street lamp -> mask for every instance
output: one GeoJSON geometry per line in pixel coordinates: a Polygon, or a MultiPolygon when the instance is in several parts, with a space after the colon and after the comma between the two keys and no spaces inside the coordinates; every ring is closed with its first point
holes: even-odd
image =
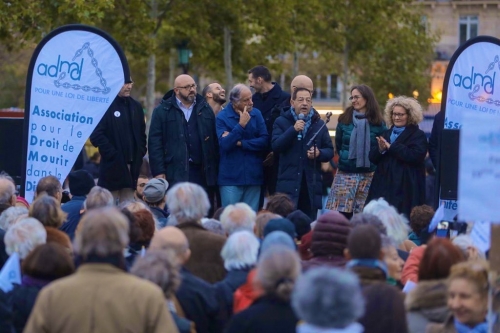
{"type": "Polygon", "coordinates": [[[187,48],[187,41],[184,41],[179,44],[177,48],[178,50],[179,61],[179,65],[183,70],[183,74],[187,74],[188,73],[189,65],[189,59],[191,54],[191,50],[187,48]]]}

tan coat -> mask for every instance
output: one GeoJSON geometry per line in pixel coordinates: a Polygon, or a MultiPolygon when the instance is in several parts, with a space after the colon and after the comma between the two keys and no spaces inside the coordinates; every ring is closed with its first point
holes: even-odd
{"type": "Polygon", "coordinates": [[[124,332],[131,333],[157,333],[162,332],[179,333],[168,309],[161,289],[152,283],[128,274],[109,264],[92,264],[81,265],[74,275],[55,281],[43,289],[39,295],[24,331],[26,333],[48,332],[53,333],[67,333],[72,332],[85,333],[89,332],[96,333],[124,332]]]}

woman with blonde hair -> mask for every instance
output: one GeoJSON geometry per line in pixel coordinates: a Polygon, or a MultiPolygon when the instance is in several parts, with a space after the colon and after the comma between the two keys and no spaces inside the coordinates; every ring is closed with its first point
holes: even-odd
{"type": "Polygon", "coordinates": [[[366,202],[383,197],[388,203],[396,208],[399,212],[409,217],[413,207],[425,204],[425,157],[427,153],[427,139],[425,133],[417,126],[423,120],[422,108],[417,100],[404,96],[398,96],[388,101],[385,108],[385,121],[390,128],[377,138],[378,145],[373,147],[370,152],[370,161],[377,165],[366,202]]]}
{"type": "MultiPolygon", "coordinates": [[[[488,275],[488,264],[484,261],[481,260],[477,261],[468,261],[453,265],[448,279],[447,298],[447,305],[452,315],[442,324],[428,324],[426,332],[433,333],[488,332],[488,324],[487,320],[488,306],[488,292],[489,288],[488,275]]],[[[492,332],[499,332],[500,328],[498,322],[495,322],[492,332]]]]}

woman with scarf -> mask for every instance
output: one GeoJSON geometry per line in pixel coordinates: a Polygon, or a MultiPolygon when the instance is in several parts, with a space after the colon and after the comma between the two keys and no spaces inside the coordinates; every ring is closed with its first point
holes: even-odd
{"type": "Polygon", "coordinates": [[[422,107],[415,99],[404,96],[400,96],[389,100],[385,108],[385,121],[390,128],[377,138],[378,144],[370,149],[370,161],[377,166],[366,202],[383,197],[388,203],[396,208],[399,212],[409,217],[413,207],[425,204],[425,157],[427,153],[427,139],[425,134],[417,125],[423,120],[422,107]]]}
{"type": "Polygon", "coordinates": [[[339,156],[338,170],[335,176],[325,208],[338,211],[350,218],[353,214],[362,212],[376,166],[369,159],[369,154],[372,147],[377,147],[377,141],[376,137],[381,135],[386,129],[383,121],[383,117],[371,88],[363,84],[352,87],[349,99],[352,103],[338,119],[335,139],[336,151],[339,156]]]}
{"type": "Polygon", "coordinates": [[[283,110],[281,116],[274,122],[272,140],[272,148],[275,154],[279,154],[279,166],[278,179],[276,191],[287,194],[294,203],[296,208],[302,211],[314,221],[317,216],[317,210],[321,208],[322,191],[321,174],[321,163],[329,161],[333,156],[333,146],[326,126],[312,106],[312,99],[311,92],[304,88],[297,88],[293,93],[291,100],[291,107],[283,110]],[[311,139],[319,131],[317,137],[309,147],[308,143],[311,139]]]}
{"type": "MultiPolygon", "coordinates": [[[[426,332],[431,333],[484,333],[489,332],[488,327],[487,315],[488,311],[488,292],[489,288],[488,275],[488,263],[480,260],[478,261],[469,261],[457,264],[452,267],[448,280],[447,299],[447,304],[451,314],[443,324],[428,324],[426,332]]],[[[493,326],[491,332],[500,332],[500,325],[498,319],[495,315],[490,318],[493,326]]]]}

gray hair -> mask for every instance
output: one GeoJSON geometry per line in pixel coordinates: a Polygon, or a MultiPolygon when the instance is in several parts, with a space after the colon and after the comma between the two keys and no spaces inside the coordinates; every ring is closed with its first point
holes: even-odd
{"type": "Polygon", "coordinates": [[[272,294],[285,301],[289,301],[295,284],[295,281],[299,275],[301,270],[300,260],[296,252],[284,246],[276,245],[271,248],[264,253],[259,258],[255,280],[259,282],[261,287],[265,294],[272,294]]]}
{"type": "Polygon", "coordinates": [[[93,209],[84,215],[79,223],[79,229],[76,233],[74,243],[74,252],[82,256],[83,259],[90,255],[96,255],[102,257],[123,253],[129,241],[128,233],[129,227],[129,223],[126,217],[115,208],[106,208],[93,209]]]}
{"type": "Polygon", "coordinates": [[[24,207],[11,207],[3,211],[0,215],[0,229],[2,229],[6,231],[15,223],[19,216],[23,215],[28,214],[28,209],[24,207]]]}
{"type": "Polygon", "coordinates": [[[213,219],[203,218],[201,221],[204,228],[214,233],[222,236],[226,236],[226,234],[223,228],[221,222],[215,219],[213,219]]]}
{"type": "Polygon", "coordinates": [[[260,243],[253,233],[243,230],[234,233],[230,235],[221,251],[221,256],[224,261],[224,268],[229,271],[231,270],[240,269],[253,266],[256,264],[259,250],[260,243]]]}
{"type": "Polygon", "coordinates": [[[166,203],[170,211],[169,224],[173,219],[172,223],[194,222],[198,222],[207,215],[210,205],[207,194],[203,188],[199,185],[191,183],[184,182],[174,185],[167,193],[166,203]]]}
{"type": "Polygon", "coordinates": [[[358,277],[352,272],[335,268],[320,267],[308,271],[299,278],[292,296],[292,305],[299,318],[312,325],[324,328],[343,328],[355,322],[363,316],[365,304],[360,286],[358,277]]]}
{"type": "Polygon", "coordinates": [[[106,189],[99,186],[94,186],[89,193],[83,205],[85,211],[105,207],[110,207],[114,206],[114,199],[110,191],[106,189]]]}
{"type": "Polygon", "coordinates": [[[245,88],[248,89],[250,89],[245,84],[239,83],[232,88],[229,95],[229,99],[230,103],[238,103],[240,100],[241,93],[245,88]]]}
{"type": "Polygon", "coordinates": [[[397,245],[392,238],[391,238],[386,235],[381,235],[381,245],[382,249],[387,249],[393,247],[397,248],[397,245]]]}
{"type": "Polygon", "coordinates": [[[355,227],[359,225],[368,224],[369,224],[373,226],[377,229],[378,229],[381,235],[387,235],[387,230],[385,226],[382,222],[376,215],[365,213],[358,213],[353,216],[350,221],[354,228],[355,227]]]}
{"type": "Polygon", "coordinates": [[[175,292],[179,286],[181,281],[180,272],[180,267],[175,253],[171,250],[164,251],[156,250],[148,250],[144,256],[137,258],[130,271],[130,273],[141,278],[149,281],[159,286],[162,290],[166,299],[169,299],[175,292]]]}
{"type": "Polygon", "coordinates": [[[396,209],[392,206],[385,200],[382,198],[370,201],[363,209],[363,213],[367,213],[375,215],[379,218],[386,228],[388,236],[394,240],[398,245],[407,239],[410,230],[409,223],[407,219],[404,215],[398,213],[396,209]]]}
{"type": "Polygon", "coordinates": [[[220,217],[220,221],[225,232],[229,235],[237,231],[244,230],[248,231],[253,232],[254,230],[256,219],[256,214],[248,204],[240,202],[233,205],[228,205],[224,210],[220,217]]]}
{"type": "Polygon", "coordinates": [[[485,253],[475,246],[475,245],[472,240],[472,238],[468,235],[459,235],[452,240],[452,243],[461,250],[465,258],[469,259],[469,253],[468,249],[472,247],[476,249],[479,257],[482,259],[486,259],[485,254],[485,253]]]}
{"type": "Polygon", "coordinates": [[[10,204],[10,201],[16,190],[14,185],[10,177],[10,175],[8,179],[6,176],[0,176],[0,204],[10,204]]]}
{"type": "Polygon", "coordinates": [[[47,233],[41,222],[34,218],[25,218],[10,227],[6,232],[4,240],[7,254],[11,255],[16,251],[19,255],[20,259],[26,258],[31,251],[37,246],[46,243],[47,233]]]}

